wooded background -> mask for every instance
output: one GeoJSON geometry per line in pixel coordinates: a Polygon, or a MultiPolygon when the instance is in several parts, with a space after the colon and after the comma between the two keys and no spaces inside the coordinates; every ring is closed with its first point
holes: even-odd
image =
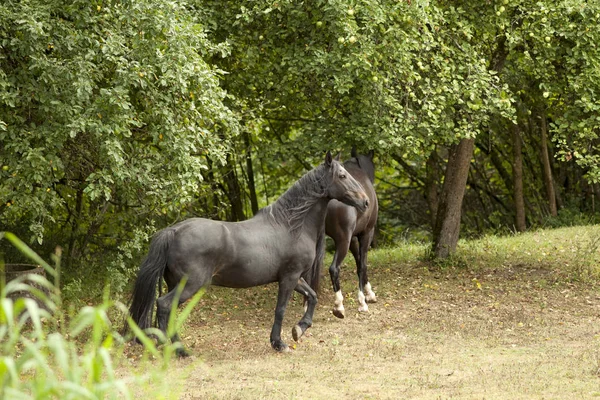
{"type": "MultiPolygon", "coordinates": [[[[134,273],[154,231],[190,216],[243,221],[274,200],[305,172],[321,162],[324,150],[342,151],[345,159],[354,145],[360,152],[375,151],[380,209],[378,244],[404,240],[431,240],[434,257],[446,257],[454,251],[459,235],[516,232],[534,227],[597,222],[600,197],[600,2],[579,0],[419,1],[166,0],[118,1],[4,0],[0,7],[0,230],[10,230],[33,243],[42,255],[62,245],[68,292],[92,277],[110,282],[114,291],[122,291],[134,273]]],[[[6,262],[17,262],[20,256],[4,248],[6,262]]]]}

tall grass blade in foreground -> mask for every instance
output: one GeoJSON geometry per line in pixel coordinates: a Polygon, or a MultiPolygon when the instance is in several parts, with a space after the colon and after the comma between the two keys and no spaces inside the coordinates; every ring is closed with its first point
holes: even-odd
{"type": "MultiPolygon", "coordinates": [[[[132,397],[125,380],[117,377],[113,360],[116,352],[124,341],[120,334],[113,328],[109,315],[110,309],[126,310],[125,306],[110,299],[108,287],[105,291],[101,305],[84,307],[71,317],[64,314],[59,286],[60,280],[60,249],[53,255],[54,267],[47,263],[12,233],[0,232],[0,240],[6,239],[25,255],[39,265],[52,277],[53,283],[40,275],[29,275],[0,285],[0,399],[37,398],[84,399],[128,399],[132,397]],[[16,292],[27,292],[32,298],[19,297],[13,300],[6,295],[16,292]],[[48,295],[38,288],[28,285],[27,280],[48,290],[48,295]]],[[[174,345],[166,344],[161,354],[153,343],[135,324],[130,323],[132,330],[144,345],[146,350],[158,358],[163,358],[165,366],[175,351],[174,345]]],[[[200,297],[196,295],[184,309],[182,315],[171,323],[172,327],[180,326],[200,297]]],[[[4,264],[0,258],[0,270],[4,271],[4,264]]]]}

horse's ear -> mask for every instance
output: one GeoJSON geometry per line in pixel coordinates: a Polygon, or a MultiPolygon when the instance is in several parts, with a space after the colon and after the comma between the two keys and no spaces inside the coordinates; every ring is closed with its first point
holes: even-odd
{"type": "Polygon", "coordinates": [[[337,161],[340,161],[341,156],[341,152],[338,152],[334,159],[337,161]]]}
{"type": "Polygon", "coordinates": [[[372,160],[374,157],[374,150],[370,150],[368,154],[368,157],[372,160]]]}
{"type": "Polygon", "coordinates": [[[353,158],[357,157],[357,155],[356,146],[352,146],[351,153],[351,157],[353,158]]]}
{"type": "Polygon", "coordinates": [[[333,159],[330,151],[327,151],[325,158],[325,163],[328,167],[332,165],[332,163],[333,159]]]}

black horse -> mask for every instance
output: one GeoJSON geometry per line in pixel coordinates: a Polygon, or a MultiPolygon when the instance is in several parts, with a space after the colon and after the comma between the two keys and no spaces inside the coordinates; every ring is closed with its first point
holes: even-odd
{"type": "Polygon", "coordinates": [[[369,199],[370,206],[365,210],[356,209],[336,200],[332,200],[328,206],[326,221],[326,234],[335,241],[335,254],[329,270],[336,298],[333,313],[337,318],[344,318],[345,313],[339,279],[340,266],[344,259],[349,249],[355,258],[359,283],[358,297],[359,303],[358,311],[368,311],[367,302],[372,303],[376,302],[376,297],[368,280],[367,271],[367,252],[372,242],[378,214],[378,203],[373,184],[374,178],[373,150],[367,155],[359,155],[353,147],[351,154],[352,158],[343,163],[344,167],[363,187],[369,199]]]}
{"type": "MultiPolygon", "coordinates": [[[[271,346],[278,351],[285,351],[289,347],[281,340],[281,328],[285,310],[291,293],[295,290],[308,298],[308,307],[300,321],[292,330],[292,337],[297,341],[312,324],[312,318],[317,301],[315,290],[317,286],[325,240],[324,223],[328,201],[335,199],[365,212],[369,206],[369,199],[362,187],[328,151],[324,163],[307,173],[299,180],[273,204],[264,208],[251,219],[241,222],[224,222],[198,218],[188,219],[158,232],[152,240],[148,255],[142,264],[137,278],[129,311],[132,318],[140,328],[145,329],[151,326],[153,305],[156,301],[158,327],[165,334],[171,308],[176,296],[178,283],[186,276],[187,280],[178,300],[179,305],[192,297],[199,290],[209,284],[234,288],[244,288],[278,282],[279,288],[274,322],[270,336],[271,346]],[[168,294],[156,299],[156,288],[162,276],[168,287],[168,294]]],[[[180,357],[189,354],[180,346],[176,352],[180,357]]],[[[170,340],[178,343],[180,339],[176,333],[170,340]]]]}

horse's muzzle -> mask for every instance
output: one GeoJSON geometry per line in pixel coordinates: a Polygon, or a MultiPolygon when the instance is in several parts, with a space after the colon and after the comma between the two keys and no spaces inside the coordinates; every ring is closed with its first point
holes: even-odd
{"type": "Polygon", "coordinates": [[[362,198],[357,202],[356,207],[360,212],[365,212],[368,208],[370,203],[368,198],[362,198]]]}
{"type": "Polygon", "coordinates": [[[361,212],[365,212],[370,205],[369,199],[366,194],[356,191],[358,192],[352,192],[347,194],[341,201],[346,204],[355,208],[361,212]]]}

